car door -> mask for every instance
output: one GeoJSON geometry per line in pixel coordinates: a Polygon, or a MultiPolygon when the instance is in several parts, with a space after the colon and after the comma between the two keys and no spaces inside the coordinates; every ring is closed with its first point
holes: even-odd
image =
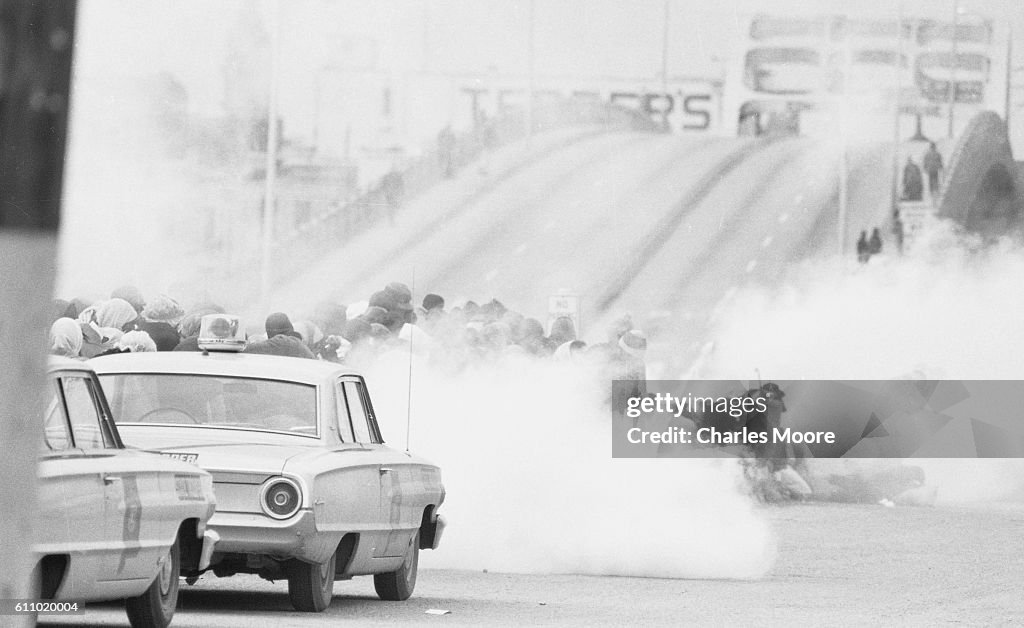
{"type": "Polygon", "coordinates": [[[380,500],[379,464],[372,451],[363,444],[359,437],[362,433],[354,429],[352,412],[349,408],[345,381],[339,378],[334,385],[338,435],[343,444],[335,448],[336,464],[335,469],[317,484],[322,483],[326,496],[321,498],[325,502],[318,512],[318,526],[321,519],[320,512],[326,525],[335,526],[345,531],[360,532],[365,542],[371,542],[375,548],[381,543],[380,500]]]}
{"type": "Polygon", "coordinates": [[[102,542],[103,495],[99,481],[77,472],[77,460],[82,457],[82,452],[74,447],[59,383],[56,379],[50,379],[43,417],[44,422],[43,439],[39,453],[37,471],[38,485],[37,522],[34,528],[34,548],[41,554],[71,554],[72,549],[86,544],[102,542]]]}
{"type": "Polygon", "coordinates": [[[384,445],[378,425],[373,414],[373,408],[364,381],[357,377],[349,377],[343,383],[345,390],[356,440],[373,452],[377,461],[380,490],[380,512],[379,516],[384,537],[381,544],[376,547],[374,557],[403,556],[407,551],[409,540],[420,522],[419,517],[411,512],[416,509],[415,500],[411,499],[409,492],[413,487],[413,471],[407,456],[384,445]]]}
{"type": "MultiPolygon", "coordinates": [[[[95,453],[105,451],[102,433],[84,428],[83,403],[81,381],[83,374],[76,371],[61,371],[51,376],[53,394],[44,416],[44,446],[38,471],[40,493],[42,529],[38,531],[41,550],[50,553],[60,548],[71,557],[70,570],[75,573],[88,575],[97,580],[108,579],[106,566],[119,550],[113,543],[105,515],[107,496],[102,460],[95,453]],[[80,440],[75,438],[73,418],[83,428],[80,440]]],[[[67,589],[62,592],[63,597],[75,597],[75,589],[67,589]]]]}
{"type": "Polygon", "coordinates": [[[82,453],[78,463],[81,468],[81,475],[88,477],[102,495],[102,509],[103,551],[97,580],[125,580],[138,578],[142,505],[139,479],[134,471],[123,464],[122,455],[127,453],[120,449],[107,422],[99,400],[98,383],[87,373],[65,373],[59,379],[75,444],[82,453]]]}

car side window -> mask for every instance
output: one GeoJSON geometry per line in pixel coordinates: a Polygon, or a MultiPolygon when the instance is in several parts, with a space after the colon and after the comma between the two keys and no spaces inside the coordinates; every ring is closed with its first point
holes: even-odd
{"type": "Polygon", "coordinates": [[[344,389],[343,382],[338,382],[335,387],[337,408],[338,430],[339,436],[343,442],[348,443],[356,442],[355,441],[344,389]]]}
{"type": "Polygon", "coordinates": [[[52,451],[64,451],[72,446],[67,423],[56,381],[50,383],[50,390],[52,394],[46,406],[46,411],[44,417],[44,442],[47,448],[52,451]]]}
{"type": "Polygon", "coordinates": [[[98,412],[89,380],[83,377],[67,376],[61,378],[67,409],[76,446],[81,449],[101,449],[107,445],[100,416],[98,412]]]}
{"type": "Polygon", "coordinates": [[[365,443],[372,443],[377,442],[373,437],[373,432],[369,423],[369,419],[367,411],[365,407],[361,393],[362,387],[360,383],[355,381],[344,381],[343,385],[356,442],[365,443]]]}

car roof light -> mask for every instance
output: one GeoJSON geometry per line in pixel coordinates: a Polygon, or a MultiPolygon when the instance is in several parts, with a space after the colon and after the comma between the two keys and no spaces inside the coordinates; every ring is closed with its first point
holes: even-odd
{"type": "Polygon", "coordinates": [[[238,316],[226,314],[209,314],[202,317],[198,343],[199,348],[205,351],[219,351],[240,352],[246,347],[245,333],[238,316]]]}

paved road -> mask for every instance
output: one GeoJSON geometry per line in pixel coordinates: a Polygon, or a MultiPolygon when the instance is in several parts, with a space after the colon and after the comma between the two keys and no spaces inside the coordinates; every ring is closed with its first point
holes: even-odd
{"type": "MultiPolygon", "coordinates": [[[[791,264],[836,249],[837,153],[808,139],[756,140],[619,133],[585,136],[544,153],[534,161],[487,179],[468,169],[455,180],[442,183],[404,208],[396,227],[381,226],[350,243],[280,288],[278,306],[292,312],[330,295],[346,303],[362,299],[392,280],[415,281],[417,296],[430,291],[442,294],[453,304],[468,298],[482,302],[494,297],[529,315],[545,319],[547,297],[564,289],[583,296],[584,335],[591,340],[601,339],[607,321],[628,310],[652,338],[652,363],[670,355],[673,363],[663,376],[676,377],[692,363],[709,336],[706,322],[721,304],[744,285],[779,282],[791,264]]],[[[881,148],[863,147],[850,152],[849,244],[861,229],[882,223],[886,214],[891,158],[881,148]]]]}
{"type": "MultiPolygon", "coordinates": [[[[871,505],[810,504],[762,508],[777,537],[778,558],[772,571],[761,580],[685,580],[562,575],[519,575],[447,570],[422,570],[415,596],[405,603],[383,603],[373,597],[372,582],[365,578],[337,583],[334,603],[321,615],[298,614],[290,610],[285,583],[270,584],[253,577],[202,580],[194,588],[185,588],[174,627],[310,626],[415,624],[432,625],[664,625],[686,623],[722,625],[936,625],[940,624],[1003,625],[1024,623],[1024,606],[1020,588],[1024,578],[1024,553],[1020,552],[1024,523],[1024,505],[1001,508],[887,508],[871,505]],[[443,617],[425,614],[428,608],[452,611],[443,617]]],[[[73,618],[72,626],[127,626],[122,609],[109,604],[89,607],[85,616],[73,618]]],[[[41,625],[60,625],[49,618],[41,625]]]]}

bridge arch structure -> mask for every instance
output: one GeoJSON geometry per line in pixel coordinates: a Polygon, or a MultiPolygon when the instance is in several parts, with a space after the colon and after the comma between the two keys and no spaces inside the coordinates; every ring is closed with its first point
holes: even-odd
{"type": "Polygon", "coordinates": [[[973,118],[957,141],[948,163],[946,189],[937,213],[940,217],[953,220],[970,230],[985,235],[1002,235],[1019,226],[1024,215],[1024,183],[1020,166],[1013,157],[1006,124],[1000,116],[993,112],[981,112],[973,118]]]}

